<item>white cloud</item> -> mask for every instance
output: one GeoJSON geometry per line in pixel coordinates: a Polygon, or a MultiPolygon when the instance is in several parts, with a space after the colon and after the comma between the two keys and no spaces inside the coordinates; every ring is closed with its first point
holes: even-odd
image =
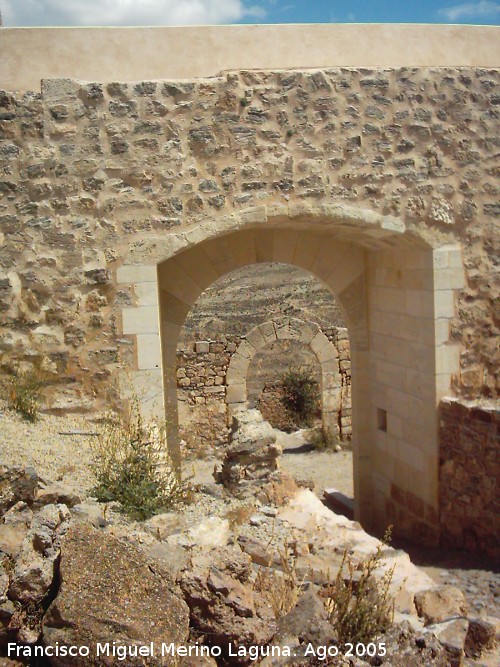
{"type": "Polygon", "coordinates": [[[439,10],[439,14],[445,17],[448,21],[453,22],[462,19],[492,18],[500,14],[500,3],[487,0],[481,0],[477,2],[469,2],[453,6],[439,10]]]}
{"type": "Polygon", "coordinates": [[[262,18],[266,12],[257,5],[249,5],[243,0],[0,0],[4,26],[78,26],[177,25],[236,23],[246,17],[262,18]]]}

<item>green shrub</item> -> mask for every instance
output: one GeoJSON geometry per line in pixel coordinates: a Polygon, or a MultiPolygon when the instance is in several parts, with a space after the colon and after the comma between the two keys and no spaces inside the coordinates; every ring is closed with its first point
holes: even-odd
{"type": "Polygon", "coordinates": [[[350,559],[346,549],[343,556],[342,564],[334,581],[327,586],[326,594],[329,619],[336,629],[339,643],[366,643],[371,641],[390,626],[393,620],[394,610],[394,601],[389,592],[395,566],[387,571],[379,580],[374,577],[374,571],[383,566],[382,550],[390,542],[390,527],[386,533],[383,540],[374,553],[358,564],[354,564],[350,559]]]}
{"type": "Polygon", "coordinates": [[[318,383],[313,377],[310,369],[296,368],[298,369],[291,369],[281,377],[280,383],[281,393],[281,401],[286,411],[294,423],[298,427],[304,427],[311,426],[315,417],[318,415],[319,405],[319,388],[318,383]]]}
{"type": "Polygon", "coordinates": [[[135,519],[144,520],[156,514],[166,511],[179,504],[186,503],[191,500],[192,488],[188,482],[182,482],[167,453],[166,429],[155,426],[146,429],[143,421],[137,401],[133,400],[127,417],[123,421],[106,423],[101,434],[92,445],[94,472],[97,482],[92,492],[100,502],[118,501],[122,512],[135,519]]]}
{"type": "Polygon", "coordinates": [[[27,421],[34,423],[38,420],[39,416],[40,405],[44,388],[51,378],[52,372],[48,365],[44,364],[44,360],[38,358],[29,369],[23,371],[19,370],[15,371],[12,377],[7,380],[6,387],[6,395],[9,408],[15,411],[27,421]]]}

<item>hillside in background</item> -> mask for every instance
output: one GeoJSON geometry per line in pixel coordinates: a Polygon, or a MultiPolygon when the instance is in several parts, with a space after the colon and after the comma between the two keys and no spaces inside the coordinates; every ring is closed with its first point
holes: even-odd
{"type": "Polygon", "coordinates": [[[194,305],[184,325],[180,342],[181,347],[195,339],[211,339],[223,334],[245,335],[253,327],[274,317],[286,315],[316,322],[323,328],[334,326],[345,326],[339,307],[330,292],[317,278],[302,270],[286,264],[274,263],[264,263],[241,268],[228,274],[211,285],[202,295],[194,305]]]}

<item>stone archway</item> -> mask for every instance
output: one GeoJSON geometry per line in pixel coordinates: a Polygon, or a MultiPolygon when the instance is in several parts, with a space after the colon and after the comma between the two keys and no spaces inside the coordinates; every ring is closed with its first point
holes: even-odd
{"type": "Polygon", "coordinates": [[[186,316],[200,294],[218,278],[239,267],[260,262],[285,262],[309,271],[327,286],[342,308],[351,337],[355,514],[365,527],[385,527],[396,509],[404,519],[399,522],[403,534],[435,543],[438,535],[438,440],[437,403],[450,388],[452,375],[459,371],[459,346],[449,343],[449,321],[454,312],[455,290],[465,286],[460,246],[435,248],[407,231],[402,220],[368,211],[336,205],[293,205],[260,206],[193,226],[190,230],[150,237],[131,249],[126,264],[118,270],[118,281],[132,287],[137,296],[137,304],[123,308],[123,332],[137,339],[137,371],[131,376],[137,391],[145,394],[144,405],[150,412],[165,413],[171,427],[172,454],[176,456],[177,392],[175,373],[177,341],[186,316]]]}
{"type": "Polygon", "coordinates": [[[322,423],[324,431],[333,436],[340,436],[339,417],[342,400],[342,390],[338,351],[316,323],[289,317],[281,317],[261,323],[250,330],[231,357],[226,376],[226,401],[229,420],[235,411],[247,405],[248,400],[247,387],[247,373],[250,365],[256,354],[274,341],[285,340],[295,340],[310,348],[316,357],[321,368],[321,387],[322,423]]]}

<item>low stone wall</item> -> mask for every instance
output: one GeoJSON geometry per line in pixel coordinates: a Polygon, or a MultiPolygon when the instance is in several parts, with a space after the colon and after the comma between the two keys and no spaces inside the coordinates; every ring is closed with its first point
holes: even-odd
{"type": "Polygon", "coordinates": [[[493,407],[447,398],[440,403],[440,509],[441,541],[443,545],[474,552],[479,552],[500,557],[500,494],[498,481],[500,477],[500,406],[493,407]]]}
{"type": "Polygon", "coordinates": [[[177,354],[177,386],[179,405],[180,437],[188,444],[188,449],[200,455],[211,450],[214,446],[223,444],[227,441],[226,394],[226,374],[231,356],[236,350],[241,340],[240,336],[223,335],[212,341],[193,341],[185,342],[177,354]]]}
{"type": "MultiPolygon", "coordinates": [[[[223,335],[214,340],[202,340],[185,342],[177,354],[177,388],[180,407],[180,435],[191,449],[201,450],[225,443],[227,434],[226,375],[232,356],[245,336],[223,335]]],[[[345,328],[332,327],[324,331],[325,335],[334,345],[338,352],[341,383],[339,394],[339,432],[343,439],[349,440],[352,433],[351,412],[351,368],[348,332],[345,328]]]]}

